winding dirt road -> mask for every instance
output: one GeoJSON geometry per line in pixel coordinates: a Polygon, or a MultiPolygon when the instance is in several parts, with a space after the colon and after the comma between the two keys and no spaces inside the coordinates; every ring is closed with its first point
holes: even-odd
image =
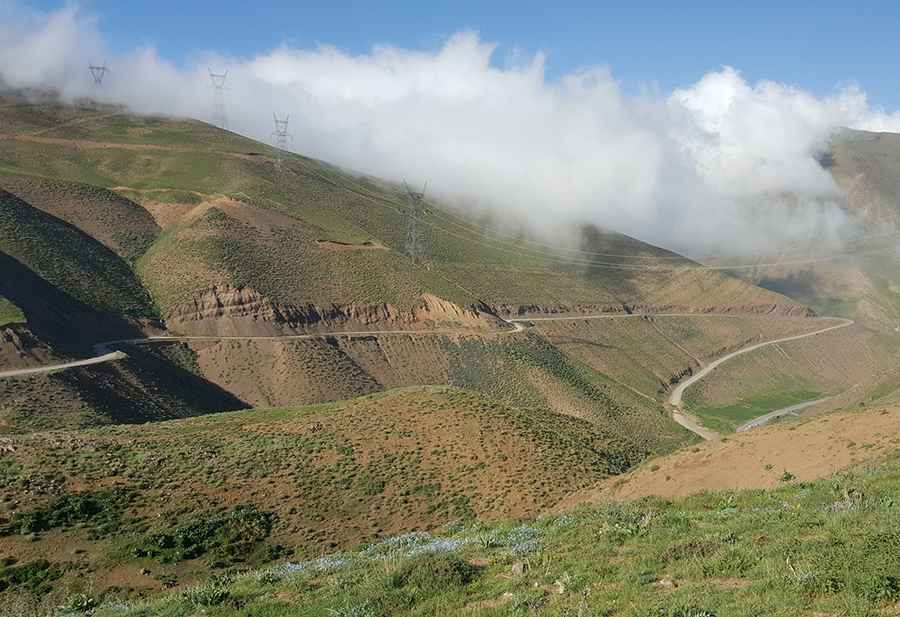
{"type": "Polygon", "coordinates": [[[21,377],[36,374],[49,373],[74,368],[92,365],[119,360],[127,358],[126,353],[119,351],[106,352],[101,355],[81,360],[45,366],[5,371],[0,372],[0,379],[4,378],[21,377]]]}
{"type": "Polygon", "coordinates": [[[684,410],[682,400],[685,390],[708,375],[721,365],[738,356],[772,345],[801,339],[821,334],[849,326],[856,322],[850,319],[822,317],[817,319],[833,321],[837,319],[840,323],[812,332],[780,338],[751,345],[725,355],[710,363],[693,375],[676,386],[670,394],[666,403],[671,407],[673,419],[682,426],[706,440],[711,440],[721,438],[718,433],[702,426],[684,410]]]}
{"type": "MultiPolygon", "coordinates": [[[[413,330],[346,331],[304,334],[299,335],[263,336],[153,336],[141,338],[110,340],[95,344],[94,349],[95,356],[86,359],[30,368],[0,371],[0,379],[55,372],[63,370],[125,359],[129,356],[125,353],[111,349],[116,344],[146,344],[187,341],[222,341],[235,340],[248,341],[271,340],[305,340],[340,337],[355,338],[375,336],[443,336],[461,334],[460,330],[447,329],[417,331],[413,330]]],[[[509,329],[487,332],[496,335],[508,335],[523,331],[525,327],[518,321],[508,321],[509,329]]]]}
{"type": "MultiPolygon", "coordinates": [[[[164,336],[108,341],[96,344],[93,349],[97,355],[86,359],[46,366],[0,372],[0,379],[47,373],[125,359],[129,356],[122,351],[112,351],[112,346],[118,344],[147,344],[184,341],[271,340],[305,340],[338,337],[353,338],[375,336],[436,336],[460,334],[460,330],[445,329],[424,331],[396,330],[336,332],[278,336],[164,336]]],[[[673,389],[666,402],[675,421],[688,430],[707,440],[720,439],[720,434],[704,427],[684,410],[682,400],[685,390],[710,374],[721,365],[741,355],[772,345],[807,338],[852,325],[854,320],[839,318],[820,317],[816,319],[841,322],[816,331],[776,339],[747,346],[712,361],[673,389]]],[[[602,319],[652,316],[657,317],[674,317],[735,316],[730,314],[726,315],[686,313],[650,314],[632,313],[612,313],[608,314],[520,318],[504,320],[512,329],[491,332],[502,335],[513,334],[525,330],[524,324],[535,322],[592,319],[602,319]]],[[[738,430],[743,431],[765,423],[774,418],[792,412],[819,401],[815,401],[768,413],[743,425],[738,430]]]]}

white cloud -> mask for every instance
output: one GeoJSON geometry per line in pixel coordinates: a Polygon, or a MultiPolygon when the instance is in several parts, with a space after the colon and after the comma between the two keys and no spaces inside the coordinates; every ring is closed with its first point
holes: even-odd
{"type": "Polygon", "coordinates": [[[436,193],[461,207],[490,210],[513,225],[523,224],[557,241],[576,224],[589,222],[693,254],[773,250],[803,239],[833,234],[845,223],[840,191],[813,158],[837,126],[884,130],[900,130],[900,114],[870,108],[862,91],[850,86],[825,99],[774,81],[748,84],[736,70],[726,67],[668,95],[626,97],[607,68],[599,66],[551,80],[545,77],[543,55],[516,56],[516,63],[499,67],[491,62],[496,48],[472,32],[457,33],[436,51],[415,51],[380,45],[367,54],[352,55],[330,46],[311,49],[279,48],[252,58],[231,58],[208,52],[187,67],[175,67],[147,48],[116,56],[106,53],[94,20],[72,6],[43,16],[25,12],[8,3],[0,5],[0,76],[13,86],[54,86],[68,97],[94,93],[86,63],[107,57],[112,72],[101,93],[105,99],[130,105],[136,110],[209,118],[212,104],[206,66],[229,69],[228,109],[232,129],[266,141],[271,133],[271,112],[290,113],[294,149],[340,165],[392,179],[429,180],[436,193]]]}

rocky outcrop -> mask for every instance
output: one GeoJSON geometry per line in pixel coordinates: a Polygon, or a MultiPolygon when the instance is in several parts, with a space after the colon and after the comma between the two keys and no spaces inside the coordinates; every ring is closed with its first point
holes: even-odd
{"type": "Polygon", "coordinates": [[[389,304],[295,305],[276,303],[252,289],[218,286],[207,290],[169,316],[167,323],[170,330],[192,335],[245,336],[270,336],[294,333],[333,331],[374,331],[394,329],[430,329],[442,327],[476,331],[495,330],[505,325],[482,304],[463,307],[430,294],[424,294],[417,305],[405,311],[389,304]]]}
{"type": "Polygon", "coordinates": [[[24,368],[45,363],[55,357],[49,346],[37,339],[27,326],[21,325],[11,325],[0,328],[0,367],[13,369],[18,368],[24,368]]]}

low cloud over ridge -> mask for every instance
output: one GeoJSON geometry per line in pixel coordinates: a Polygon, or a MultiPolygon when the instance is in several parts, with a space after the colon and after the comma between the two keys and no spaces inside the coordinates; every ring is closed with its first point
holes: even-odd
{"type": "Polygon", "coordinates": [[[836,127],[899,131],[900,114],[870,108],[861,90],[849,86],[823,98],[778,82],[748,83],[737,70],[726,66],[675,92],[626,96],[607,67],[592,67],[551,80],[545,76],[543,54],[521,57],[501,67],[492,62],[496,48],[471,31],[455,34],[437,51],[418,51],[380,45],[365,55],[352,55],[330,46],[309,49],[279,48],[252,58],[228,58],[210,51],[186,66],[174,66],[146,47],[119,56],[109,53],[92,17],[71,6],[49,14],[37,14],[0,0],[0,78],[13,87],[53,87],[67,97],[97,95],[86,66],[106,58],[112,70],[98,95],[104,101],[128,104],[133,110],[210,119],[213,102],[206,68],[228,69],[227,105],[231,129],[267,142],[272,131],[271,112],[290,115],[295,150],[347,167],[394,180],[429,181],[435,193],[463,208],[488,211],[512,229],[521,224],[558,243],[578,224],[591,223],[694,255],[760,253],[837,235],[847,224],[840,191],[815,159],[836,127]]]}

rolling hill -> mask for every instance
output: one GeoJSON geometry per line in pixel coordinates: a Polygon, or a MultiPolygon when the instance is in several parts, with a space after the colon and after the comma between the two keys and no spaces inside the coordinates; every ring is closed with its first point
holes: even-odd
{"type": "Polygon", "coordinates": [[[158,534],[205,524],[224,513],[247,508],[271,518],[271,527],[260,541],[280,549],[261,561],[289,554],[314,556],[325,550],[353,546],[388,535],[437,526],[455,520],[485,520],[538,514],[572,491],[589,486],[629,465],[630,449],[605,437],[594,424],[565,418],[538,408],[515,408],[473,392],[440,386],[397,390],[338,403],[297,408],[245,411],[129,427],[38,433],[5,438],[4,485],[7,491],[26,486],[35,488],[19,495],[0,538],[0,552],[23,564],[42,556],[67,573],[52,584],[60,589],[78,572],[89,571],[98,585],[116,585],[126,580],[137,589],[161,589],[164,581],[139,576],[142,567],[187,580],[221,569],[205,550],[195,556],[164,551],[146,556],[142,550],[158,534]],[[58,516],[62,505],[78,500],[92,504],[72,514],[77,520],[33,524],[44,516],[58,516]],[[70,548],[92,540],[90,549],[73,556],[70,548]],[[115,521],[116,534],[103,530],[115,521]]]}
{"type": "MultiPolygon", "coordinates": [[[[583,591],[584,567],[568,559],[576,544],[599,542],[595,562],[628,578],[626,594],[637,606],[649,583],[666,573],[645,541],[644,505],[587,515],[572,540],[561,540],[545,560],[534,525],[476,527],[503,518],[537,517],[571,494],[608,482],[650,459],[699,441],[671,419],[664,402],[671,387],[716,357],[751,344],[818,329],[809,306],[853,314],[859,322],[834,337],[816,337],[755,353],[722,367],[685,396],[693,411],[725,426],[739,403],[761,413],[797,396],[835,395],[833,407],[889,398],[897,393],[900,309],[892,282],[900,265],[884,255],[829,271],[786,268],[738,278],[616,232],[584,227],[572,247],[551,247],[524,231],[502,232],[440,203],[427,203],[421,221],[428,257],[420,264],[403,254],[408,208],[401,187],[296,154],[286,154],[278,170],[272,147],[194,120],[136,115],[111,105],[61,105],[52,96],[0,95],[0,348],[0,372],[119,350],[128,358],[55,372],[0,377],[0,558],[0,600],[44,595],[54,603],[82,591],[124,600],[208,579],[212,595],[224,588],[228,604],[210,610],[280,614],[282,602],[338,611],[327,579],[312,577],[274,598],[231,577],[246,568],[289,559],[302,564],[345,549],[428,544],[426,532],[452,525],[479,536],[480,550],[447,567],[498,574],[524,558],[535,573],[562,559],[571,570],[562,588],[583,591]],[[624,543],[645,556],[619,554],[624,543]]],[[[465,603],[476,615],[505,607],[506,584],[454,588],[449,599],[415,591],[393,606],[378,589],[366,600],[363,570],[352,570],[342,588],[377,614],[421,608],[420,615],[465,603]]],[[[747,529],[769,497],[724,496],[747,504],[740,543],[717,540],[704,567],[746,575],[768,567],[747,557],[747,529]]],[[[647,506],[669,523],[653,529],[654,542],[676,545],[694,505],[660,503],[647,506]]],[[[209,607],[184,595],[134,607],[135,615],[161,610],[184,616],[209,607]]],[[[556,581],[536,581],[513,606],[537,608],[556,581]]],[[[789,589],[779,587],[772,603],[793,607],[789,589]]],[[[719,582],[688,583],[690,594],[705,594],[719,582]]],[[[723,535],[738,528],[701,517],[723,535]]],[[[557,613],[577,605],[560,599],[557,613]]],[[[839,151],[831,163],[847,166],[839,151]]]]}

